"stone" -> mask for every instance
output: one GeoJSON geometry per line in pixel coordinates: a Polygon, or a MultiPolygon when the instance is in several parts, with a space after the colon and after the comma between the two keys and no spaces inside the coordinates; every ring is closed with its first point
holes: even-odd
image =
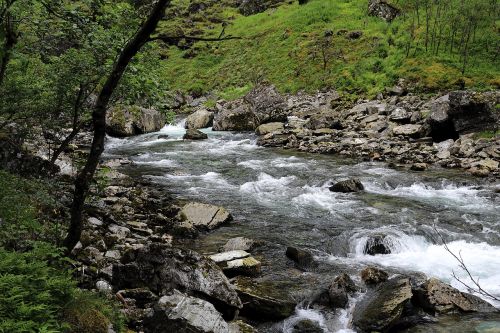
{"type": "Polygon", "coordinates": [[[404,308],[410,301],[412,297],[412,291],[409,278],[398,276],[380,285],[373,290],[369,290],[362,300],[357,302],[353,312],[352,322],[353,326],[363,332],[386,332],[396,325],[403,313],[404,308]]]}
{"type": "Polygon", "coordinates": [[[221,247],[221,251],[224,252],[237,250],[246,251],[250,251],[254,249],[257,244],[258,243],[253,240],[248,238],[242,237],[238,237],[228,240],[227,243],[223,246],[221,247]]]}
{"type": "Polygon", "coordinates": [[[305,125],[306,128],[313,130],[324,129],[324,128],[333,129],[343,129],[343,126],[340,121],[337,115],[328,110],[324,110],[324,111],[314,114],[310,117],[308,122],[305,125]]]}
{"type": "Polygon", "coordinates": [[[393,134],[395,135],[399,135],[412,138],[420,138],[425,135],[424,130],[424,129],[422,125],[411,124],[407,124],[407,125],[398,126],[393,128],[393,134]]]}
{"type": "Polygon", "coordinates": [[[120,226],[113,224],[108,227],[108,230],[119,239],[122,240],[126,238],[130,235],[130,229],[125,227],[120,226]]]}
{"type": "Polygon", "coordinates": [[[390,114],[389,119],[392,121],[400,123],[408,123],[410,120],[412,116],[411,112],[409,112],[404,108],[400,107],[396,107],[390,114]]]}
{"type": "Polygon", "coordinates": [[[120,251],[114,250],[110,250],[105,253],[105,257],[108,258],[119,260],[121,258],[121,254],[120,251]]]}
{"type": "Polygon", "coordinates": [[[177,227],[178,231],[185,232],[208,231],[216,228],[223,224],[230,222],[232,218],[231,214],[223,207],[207,204],[192,202],[182,207],[177,216],[180,223],[177,227]]]}
{"type": "Polygon", "coordinates": [[[272,123],[268,123],[260,125],[256,130],[255,133],[260,136],[275,132],[278,132],[284,130],[284,124],[279,122],[274,122],[272,123]]]}
{"type": "Polygon", "coordinates": [[[383,0],[370,0],[368,7],[369,15],[378,17],[383,19],[388,22],[392,21],[401,14],[400,9],[383,0]]]}
{"type": "Polygon", "coordinates": [[[450,108],[448,114],[455,129],[460,135],[464,134],[489,130],[495,130],[498,126],[499,116],[496,107],[500,100],[500,94],[496,91],[483,93],[471,91],[454,91],[449,94],[449,104],[450,108]]]}
{"type": "Polygon", "coordinates": [[[129,299],[134,300],[134,305],[143,308],[148,306],[152,303],[157,301],[158,297],[147,288],[136,288],[132,289],[121,290],[116,293],[125,299],[125,300],[129,299]]]}
{"type": "Polygon", "coordinates": [[[291,332],[294,333],[321,333],[325,332],[324,330],[318,322],[306,319],[302,320],[301,320],[294,324],[291,332]]]}
{"type": "Polygon", "coordinates": [[[165,118],[159,111],[135,106],[118,106],[108,110],[106,117],[106,131],[108,135],[118,137],[125,137],[148,133],[154,132],[158,131],[165,126],[165,118]]]}
{"type": "Polygon", "coordinates": [[[348,180],[340,181],[329,188],[330,191],[335,192],[347,193],[354,192],[358,192],[364,190],[364,186],[363,185],[359,179],[350,179],[348,180]]]}
{"type": "Polygon", "coordinates": [[[285,122],[287,119],[286,106],[285,99],[280,95],[275,86],[270,85],[258,84],[244,97],[244,101],[250,105],[260,124],[275,122],[285,122]]]}
{"type": "Polygon", "coordinates": [[[214,119],[213,130],[216,131],[253,131],[260,125],[260,121],[251,108],[251,106],[246,103],[242,103],[241,101],[237,101],[228,103],[225,108],[215,115],[214,119]]]}
{"type": "Polygon", "coordinates": [[[106,293],[111,293],[112,291],[112,287],[108,282],[103,280],[100,280],[96,282],[96,289],[101,292],[106,293]]]}
{"type": "Polygon", "coordinates": [[[426,163],[415,163],[411,165],[410,169],[413,171],[419,171],[419,172],[427,170],[428,166],[426,163]]]}
{"type": "Polygon", "coordinates": [[[288,246],[286,252],[286,256],[290,259],[297,263],[299,266],[304,267],[313,267],[317,265],[317,264],[312,254],[308,251],[298,248],[288,246]]]}
{"type": "Polygon", "coordinates": [[[166,294],[176,289],[181,290],[187,294],[206,299],[213,303],[216,308],[228,318],[232,318],[237,310],[241,308],[242,304],[234,288],[229,282],[217,264],[193,251],[175,248],[159,243],[152,243],[144,247],[131,252],[122,263],[113,265],[113,286],[117,289],[148,288],[155,294],[166,294]]]}
{"type": "Polygon", "coordinates": [[[375,267],[371,266],[366,268],[361,271],[361,278],[365,284],[369,286],[373,286],[379,284],[388,280],[388,274],[384,271],[375,267]]]}
{"type": "Polygon", "coordinates": [[[203,140],[208,138],[208,135],[196,129],[187,129],[186,132],[183,137],[184,140],[203,140]]]}
{"type": "Polygon", "coordinates": [[[389,247],[385,244],[386,236],[384,235],[373,235],[375,236],[370,236],[367,240],[364,248],[363,251],[364,254],[372,255],[385,254],[390,254],[391,252],[389,247]]]}
{"type": "Polygon", "coordinates": [[[209,256],[223,271],[228,277],[233,277],[238,275],[253,276],[257,276],[261,271],[261,263],[254,258],[247,252],[239,250],[220,253],[209,256]]]}
{"type": "Polygon", "coordinates": [[[88,217],[88,223],[96,227],[99,227],[103,225],[103,221],[100,220],[94,217],[90,217],[89,219],[88,217]]]}
{"type": "Polygon", "coordinates": [[[200,109],[190,115],[186,118],[185,128],[188,129],[201,129],[205,128],[212,127],[213,124],[214,114],[213,112],[210,112],[204,109],[200,109]]]}
{"type": "Polygon", "coordinates": [[[243,316],[260,321],[278,321],[286,318],[294,313],[297,302],[292,299],[287,291],[282,288],[278,283],[268,282],[257,283],[246,277],[237,277],[234,282],[236,290],[243,304],[243,307],[240,312],[243,316]]]}
{"type": "Polygon", "coordinates": [[[498,312],[497,309],[487,302],[476,296],[467,293],[461,292],[449,285],[442,282],[435,278],[431,278],[414,291],[415,298],[415,302],[426,311],[432,314],[441,314],[461,312],[465,313],[474,312],[498,312]]]}
{"type": "Polygon", "coordinates": [[[232,333],[258,333],[258,332],[255,328],[241,320],[237,320],[229,323],[229,332],[232,333]]]}
{"type": "Polygon", "coordinates": [[[363,32],[361,31],[351,31],[347,34],[347,38],[351,40],[355,40],[361,38],[363,34],[363,32]]]}
{"type": "Polygon", "coordinates": [[[145,333],[164,332],[195,333],[229,333],[229,327],[219,312],[207,301],[184,294],[175,289],[172,294],[161,297],[155,306],[153,315],[144,320],[145,333]]]}

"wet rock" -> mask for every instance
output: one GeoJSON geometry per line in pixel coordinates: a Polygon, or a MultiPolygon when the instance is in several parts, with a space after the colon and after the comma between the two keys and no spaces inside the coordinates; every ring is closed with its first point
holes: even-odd
{"type": "Polygon", "coordinates": [[[263,124],[273,122],[285,122],[287,119],[285,99],[281,96],[273,85],[266,85],[260,84],[255,87],[244,97],[244,101],[248,103],[251,107],[253,112],[256,116],[258,118],[259,124],[263,124]]]}
{"type": "Polygon", "coordinates": [[[390,22],[400,15],[401,11],[397,8],[386,1],[382,0],[370,0],[368,8],[369,12],[369,15],[379,17],[383,19],[388,22],[390,22]]]}
{"type": "Polygon", "coordinates": [[[253,131],[257,128],[260,123],[260,121],[253,111],[249,105],[240,101],[236,101],[227,104],[225,108],[215,115],[214,119],[213,130],[218,131],[253,131]]]}
{"type": "Polygon", "coordinates": [[[467,293],[461,292],[449,285],[442,282],[435,278],[431,278],[414,291],[416,304],[432,314],[442,314],[458,312],[498,312],[498,310],[490,304],[478,297],[467,293]]]}
{"type": "Polygon", "coordinates": [[[237,292],[243,304],[241,314],[246,317],[260,321],[277,321],[288,317],[293,314],[297,303],[290,298],[290,295],[277,284],[271,282],[257,283],[248,278],[242,277],[237,277],[234,283],[237,292]]]}
{"type": "Polygon", "coordinates": [[[322,333],[324,332],[323,328],[319,325],[319,323],[314,321],[305,319],[306,320],[301,320],[293,325],[292,333],[322,333]]]}
{"type": "Polygon", "coordinates": [[[411,165],[410,169],[413,171],[423,171],[427,170],[428,166],[426,163],[415,163],[411,165]]]}
{"type": "Polygon", "coordinates": [[[402,314],[405,307],[410,301],[412,297],[412,291],[409,279],[401,276],[392,279],[367,292],[363,299],[356,304],[353,314],[352,324],[362,332],[374,332],[372,331],[386,332],[396,325],[402,314]]]}
{"type": "Polygon", "coordinates": [[[232,333],[258,333],[256,329],[250,325],[246,323],[241,320],[238,320],[233,322],[229,323],[229,332],[232,333]]]}
{"type": "Polygon", "coordinates": [[[229,240],[227,242],[224,246],[221,247],[221,252],[233,251],[237,250],[246,251],[250,251],[256,247],[258,243],[251,239],[243,237],[237,237],[229,240]]]}
{"type": "Polygon", "coordinates": [[[399,135],[411,138],[420,138],[425,134],[424,131],[424,127],[421,125],[412,124],[408,124],[406,125],[398,126],[393,128],[393,134],[395,135],[399,135]]]}
{"type": "Polygon", "coordinates": [[[297,263],[299,266],[304,267],[313,267],[317,265],[312,254],[308,251],[294,247],[287,247],[286,254],[287,257],[297,263]]]}
{"type": "Polygon", "coordinates": [[[270,133],[277,132],[284,130],[284,124],[279,122],[274,122],[272,123],[268,123],[260,125],[255,131],[257,135],[265,135],[270,133]]]}
{"type": "Polygon", "coordinates": [[[385,254],[390,254],[391,252],[389,248],[385,243],[386,239],[386,235],[375,235],[370,237],[369,237],[364,248],[363,253],[366,254],[370,255],[385,254]]]}
{"type": "Polygon", "coordinates": [[[215,309],[213,305],[204,300],[186,295],[174,289],[172,295],[161,297],[155,306],[153,315],[145,319],[144,324],[145,332],[168,332],[191,333],[229,333],[229,328],[219,312],[215,309]]]}
{"type": "Polygon", "coordinates": [[[208,135],[196,129],[187,129],[186,132],[183,137],[184,140],[203,140],[208,138],[208,135]]]}
{"type": "Polygon", "coordinates": [[[328,291],[329,301],[330,306],[334,308],[344,308],[347,306],[348,302],[348,295],[346,291],[342,289],[337,286],[331,285],[328,291]]]}
{"type": "Polygon", "coordinates": [[[185,128],[188,129],[200,129],[210,127],[213,125],[214,113],[208,111],[204,109],[200,109],[190,115],[186,118],[185,128]]]}
{"type": "Polygon", "coordinates": [[[388,280],[388,273],[382,270],[372,266],[366,268],[361,271],[361,278],[365,284],[371,286],[379,284],[388,280]]]}
{"type": "Polygon", "coordinates": [[[348,180],[342,181],[335,184],[329,188],[330,191],[335,192],[347,193],[354,192],[358,192],[364,190],[364,186],[363,185],[359,179],[350,179],[348,180]]]}
{"type": "Polygon", "coordinates": [[[179,211],[178,216],[180,223],[176,228],[177,232],[186,233],[195,233],[198,231],[206,231],[215,229],[215,228],[232,220],[232,217],[228,211],[222,207],[200,203],[192,202],[187,204],[179,211]]]}
{"type": "Polygon", "coordinates": [[[165,125],[165,118],[159,111],[152,109],[147,109],[135,106],[128,107],[124,106],[118,106],[107,111],[106,122],[106,131],[109,136],[124,137],[159,131],[165,125]]]}
{"type": "Polygon", "coordinates": [[[217,264],[223,271],[228,277],[233,277],[238,275],[253,276],[257,276],[261,271],[261,263],[254,258],[247,252],[238,250],[220,253],[209,256],[210,259],[217,263],[217,264]]]}
{"type": "Polygon", "coordinates": [[[240,299],[221,270],[212,260],[205,258],[193,251],[174,248],[164,244],[152,243],[129,254],[126,261],[122,260],[122,263],[113,265],[113,285],[116,289],[147,288],[157,294],[165,294],[175,289],[209,300],[216,308],[229,318],[233,316],[236,310],[242,307],[240,299]]]}

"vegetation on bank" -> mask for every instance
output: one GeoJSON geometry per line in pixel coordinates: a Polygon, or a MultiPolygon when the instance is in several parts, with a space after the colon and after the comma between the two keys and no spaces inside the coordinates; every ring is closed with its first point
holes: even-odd
{"type": "Polygon", "coordinates": [[[0,214],[1,218],[0,229],[0,332],[8,333],[13,332],[91,332],[106,333],[111,323],[118,332],[123,329],[123,319],[114,304],[103,296],[78,289],[77,284],[72,275],[70,263],[63,255],[57,244],[60,233],[59,224],[49,216],[60,209],[51,198],[53,189],[50,184],[36,180],[26,180],[0,170],[0,214]]]}
{"type": "MultiPolygon", "coordinates": [[[[287,3],[259,14],[246,17],[239,14],[236,8],[229,7],[222,1],[210,7],[212,11],[189,14],[198,29],[204,29],[214,36],[218,36],[222,29],[221,25],[213,22],[226,22],[225,36],[236,36],[242,39],[225,41],[217,44],[200,42],[188,49],[169,49],[166,60],[162,64],[165,77],[170,87],[184,91],[218,91],[220,96],[229,99],[241,96],[257,81],[264,79],[276,84],[281,91],[294,93],[300,90],[312,91],[324,88],[331,88],[358,95],[372,97],[403,78],[422,91],[434,91],[467,87],[481,89],[498,88],[500,75],[498,53],[498,3],[481,0],[468,1],[448,0],[431,1],[413,0],[391,1],[403,11],[403,15],[389,23],[377,17],[368,16],[368,0],[312,0],[301,6],[297,2],[287,3]],[[352,36],[351,32],[362,32],[361,37],[352,36]]],[[[187,8],[189,1],[178,1],[179,5],[187,8]]]]}

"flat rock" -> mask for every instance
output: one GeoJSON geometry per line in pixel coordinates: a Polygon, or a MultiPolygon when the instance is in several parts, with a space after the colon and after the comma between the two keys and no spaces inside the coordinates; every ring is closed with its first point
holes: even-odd
{"type": "Polygon", "coordinates": [[[224,252],[237,250],[246,251],[250,251],[258,244],[253,240],[248,238],[242,237],[237,237],[229,240],[227,242],[224,246],[222,246],[220,250],[224,252]]]}
{"type": "Polygon", "coordinates": [[[256,130],[256,134],[262,136],[270,133],[282,131],[284,128],[284,124],[280,122],[274,122],[272,123],[268,123],[260,125],[256,130]]]}
{"type": "Polygon", "coordinates": [[[238,275],[253,276],[260,274],[261,270],[261,263],[244,251],[237,250],[233,251],[215,254],[209,257],[211,259],[216,262],[223,271],[228,277],[233,277],[238,275]]]}
{"type": "Polygon", "coordinates": [[[419,138],[423,136],[424,132],[424,130],[422,125],[411,124],[407,124],[407,125],[398,126],[393,128],[393,134],[395,135],[399,135],[412,138],[419,138]]]}
{"type": "Polygon", "coordinates": [[[228,211],[222,207],[213,205],[193,202],[192,202],[185,205],[178,214],[178,218],[180,222],[178,229],[189,231],[212,230],[223,224],[232,220],[232,217],[228,211]]]}

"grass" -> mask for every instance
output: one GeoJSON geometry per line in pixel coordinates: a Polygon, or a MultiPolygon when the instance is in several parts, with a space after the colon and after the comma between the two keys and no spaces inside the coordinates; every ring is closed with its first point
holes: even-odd
{"type": "MultiPolygon", "coordinates": [[[[223,5],[224,1],[212,8],[205,16],[215,15],[218,20],[230,21],[230,25],[226,29],[226,35],[239,36],[242,40],[233,40],[216,43],[197,43],[192,50],[169,49],[163,70],[170,89],[185,91],[200,90],[217,92],[220,98],[234,99],[244,95],[257,81],[266,80],[275,84],[281,92],[292,93],[302,90],[310,92],[324,88],[330,88],[357,95],[372,97],[394,83],[400,78],[406,78],[422,91],[431,91],[457,88],[462,81],[469,87],[484,89],[498,86],[499,68],[486,57],[474,56],[465,76],[461,74],[458,56],[444,53],[432,57],[418,46],[407,58],[404,48],[406,41],[405,29],[407,22],[400,18],[390,24],[378,18],[367,16],[365,0],[314,0],[300,7],[296,2],[249,17],[240,16],[235,10],[223,5]],[[337,32],[342,30],[363,32],[361,38],[352,40],[337,32]],[[326,31],[332,31],[331,43],[325,48],[320,47],[326,31]],[[329,55],[326,67],[323,62],[322,49],[329,55]]],[[[218,36],[221,26],[205,20],[200,16],[197,20],[204,29],[211,24],[212,36],[218,36]]]]}

